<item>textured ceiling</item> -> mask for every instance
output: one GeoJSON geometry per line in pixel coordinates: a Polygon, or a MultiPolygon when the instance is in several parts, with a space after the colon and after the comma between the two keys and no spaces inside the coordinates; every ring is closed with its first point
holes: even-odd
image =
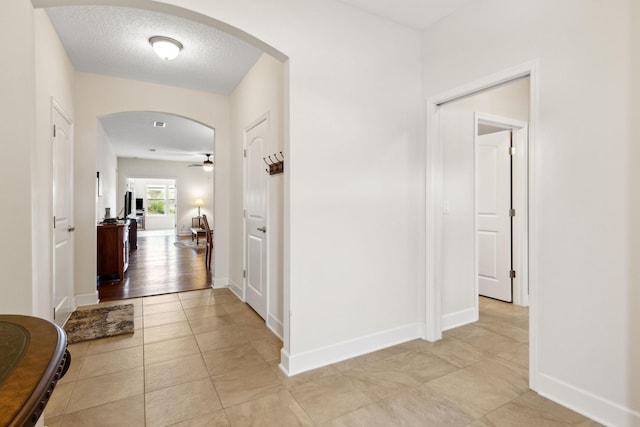
{"type": "Polygon", "coordinates": [[[433,24],[473,0],[339,0],[344,3],[349,4],[355,7],[415,29],[422,30],[433,24]]]}
{"type": "Polygon", "coordinates": [[[115,151],[119,157],[123,157],[162,160],[173,160],[196,163],[202,163],[205,159],[204,153],[214,153],[214,130],[195,121],[174,115],[165,113],[140,111],[142,112],[126,112],[113,114],[99,118],[100,122],[105,130],[115,151]],[[154,121],[164,122],[167,127],[154,127],[154,121]]]}
{"type": "Polygon", "coordinates": [[[131,8],[106,6],[67,6],[47,8],[46,11],[75,68],[80,71],[115,76],[229,95],[262,54],[261,50],[229,34],[196,22],[163,13],[131,8]],[[181,42],[184,47],[179,56],[171,61],[164,61],[155,54],[147,40],[156,35],[171,37],[181,42]]]}
{"type": "MultiPolygon", "coordinates": [[[[79,71],[87,72],[229,95],[264,52],[231,35],[200,23],[161,13],[124,7],[98,6],[64,6],[47,8],[46,11],[74,66],[79,71]],[[171,61],[165,61],[156,56],[148,41],[149,37],[163,35],[180,41],[184,47],[179,56],[171,61]]],[[[124,112],[100,118],[102,125],[109,137],[116,155],[122,157],[163,160],[172,160],[200,163],[206,159],[197,153],[214,153],[214,131],[196,122],[180,117],[162,113],[140,112],[124,112]],[[156,128],[152,126],[155,120],[167,122],[167,128],[156,128]]]]}

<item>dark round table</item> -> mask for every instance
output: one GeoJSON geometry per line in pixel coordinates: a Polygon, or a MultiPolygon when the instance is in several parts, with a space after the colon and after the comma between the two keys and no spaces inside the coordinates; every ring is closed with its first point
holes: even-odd
{"type": "Polygon", "coordinates": [[[42,414],[57,382],[66,372],[70,364],[70,356],[66,348],[66,334],[59,326],[40,318],[18,315],[0,315],[0,426],[16,427],[34,426],[42,414]]]}

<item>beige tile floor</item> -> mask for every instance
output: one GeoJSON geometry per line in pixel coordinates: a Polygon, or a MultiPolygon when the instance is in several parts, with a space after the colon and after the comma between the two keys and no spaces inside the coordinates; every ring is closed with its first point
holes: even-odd
{"type": "Polygon", "coordinates": [[[44,415],[48,427],[139,426],[462,426],[592,426],[599,425],[580,415],[541,397],[528,389],[528,309],[482,298],[480,322],[446,332],[443,340],[433,343],[417,340],[292,377],[286,377],[278,368],[281,343],[254,312],[227,290],[206,290],[128,300],[135,305],[135,333],[131,336],[108,338],[69,346],[73,361],[70,370],[56,388],[44,415]]]}

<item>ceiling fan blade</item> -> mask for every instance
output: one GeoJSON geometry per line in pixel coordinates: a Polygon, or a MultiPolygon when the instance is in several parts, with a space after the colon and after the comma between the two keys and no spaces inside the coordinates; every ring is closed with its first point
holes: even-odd
{"type": "Polygon", "coordinates": [[[203,167],[205,171],[209,171],[213,170],[214,163],[211,159],[212,154],[204,153],[203,156],[204,154],[207,158],[203,163],[193,164],[188,165],[188,167],[203,167]]]}

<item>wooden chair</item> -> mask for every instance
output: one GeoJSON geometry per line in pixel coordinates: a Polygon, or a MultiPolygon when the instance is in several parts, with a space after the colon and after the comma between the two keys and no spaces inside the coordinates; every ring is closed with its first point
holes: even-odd
{"type": "Polygon", "coordinates": [[[211,261],[213,253],[213,232],[209,226],[208,221],[206,215],[203,214],[201,220],[202,218],[202,225],[205,231],[206,237],[205,265],[209,271],[211,268],[211,261]]]}
{"type": "Polygon", "coordinates": [[[193,217],[192,220],[192,228],[202,228],[202,224],[201,217],[193,217]]]}

